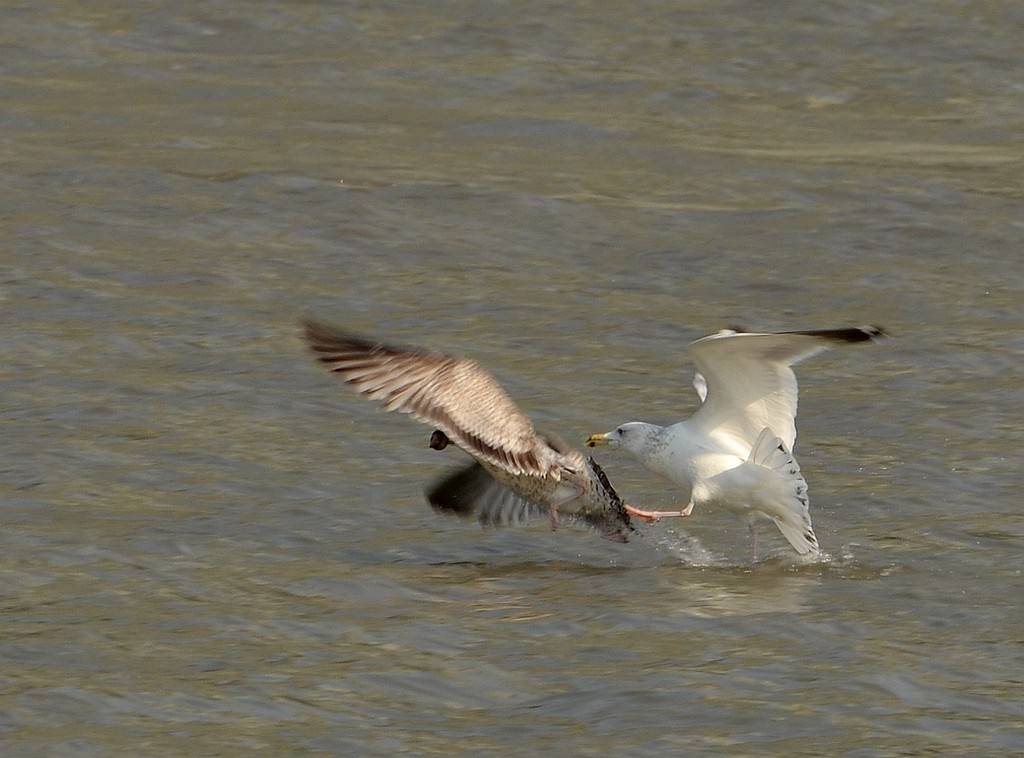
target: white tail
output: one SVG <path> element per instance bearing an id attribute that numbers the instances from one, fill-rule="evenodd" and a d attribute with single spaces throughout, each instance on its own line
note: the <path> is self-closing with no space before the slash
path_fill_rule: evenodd
<path id="1" fill-rule="evenodd" d="M 798 464 L 781 439 L 766 427 L 759 435 L 749 455 L 748 462 L 770 469 L 778 475 L 777 487 L 771 487 L 771 492 L 764 493 L 773 508 L 764 512 L 773 519 L 783 535 L 799 554 L 817 553 L 819 549 L 809 514 L 808 487 Z"/>

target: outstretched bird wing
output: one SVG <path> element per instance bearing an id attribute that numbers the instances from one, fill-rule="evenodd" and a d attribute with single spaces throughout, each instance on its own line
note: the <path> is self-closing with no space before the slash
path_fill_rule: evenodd
<path id="1" fill-rule="evenodd" d="M 304 323 L 304 336 L 319 360 L 362 394 L 381 403 L 385 411 L 397 410 L 441 429 L 452 441 L 478 459 L 506 471 L 513 476 L 547 476 L 550 465 L 532 425 L 490 373 L 471 360 L 459 357 L 375 343 L 308 318 Z"/>
<path id="2" fill-rule="evenodd" d="M 736 451 L 745 457 L 762 431 L 768 427 L 792 451 L 796 436 L 795 420 L 798 401 L 798 384 L 791 366 L 826 349 L 833 343 L 867 341 L 883 333 L 876 327 L 774 333 L 751 333 L 726 330 L 691 343 L 688 349 L 702 379 L 694 383 L 699 393 L 703 384 L 704 403 L 693 417 L 693 423 L 714 438 L 745 449 Z"/>

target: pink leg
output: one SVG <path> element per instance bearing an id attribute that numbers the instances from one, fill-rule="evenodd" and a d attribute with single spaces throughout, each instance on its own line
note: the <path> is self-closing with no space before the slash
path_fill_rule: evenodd
<path id="1" fill-rule="evenodd" d="M 577 492 L 561 501 L 549 505 L 549 513 L 551 526 L 552 530 L 557 530 L 559 525 L 559 509 L 564 506 L 580 497 L 584 492 L 583 488 L 577 485 Z"/>
<path id="2" fill-rule="evenodd" d="M 628 514 L 648 523 L 652 523 L 656 522 L 662 518 L 671 517 L 686 517 L 691 514 L 694 506 L 691 500 L 683 510 L 677 511 L 647 511 L 639 509 L 627 504 L 623 505 Z"/>

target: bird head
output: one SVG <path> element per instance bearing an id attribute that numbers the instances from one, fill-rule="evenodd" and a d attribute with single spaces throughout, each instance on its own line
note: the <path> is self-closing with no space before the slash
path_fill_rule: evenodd
<path id="1" fill-rule="evenodd" d="M 431 435 L 429 443 L 429 448 L 436 450 L 444 450 L 452 442 L 442 430 L 435 430 Z"/>
<path id="2" fill-rule="evenodd" d="M 592 448 L 601 445 L 621 446 L 636 455 L 640 451 L 650 438 L 652 431 L 658 429 L 652 425 L 641 422 L 630 422 L 621 425 L 607 433 L 590 435 L 585 441 L 585 445 Z"/>

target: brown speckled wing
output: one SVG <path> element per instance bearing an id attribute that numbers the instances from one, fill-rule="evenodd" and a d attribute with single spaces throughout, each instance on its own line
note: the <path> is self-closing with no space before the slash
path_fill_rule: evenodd
<path id="1" fill-rule="evenodd" d="M 380 402 L 386 411 L 397 410 L 443 430 L 449 438 L 472 455 L 514 475 L 546 476 L 550 464 L 530 421 L 517 407 L 489 372 L 471 360 L 447 355 L 378 344 L 322 323 L 306 319 L 304 323 L 304 335 L 311 348 L 325 365 L 366 397 Z"/>

